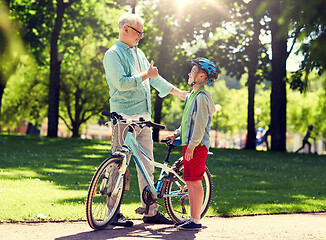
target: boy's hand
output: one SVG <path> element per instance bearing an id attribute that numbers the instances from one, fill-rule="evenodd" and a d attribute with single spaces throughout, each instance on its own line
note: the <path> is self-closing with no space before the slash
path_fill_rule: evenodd
<path id="1" fill-rule="evenodd" d="M 189 161 L 194 158 L 193 157 L 194 150 L 193 149 L 187 148 L 186 152 L 185 153 L 185 160 L 187 161 Z"/>
<path id="2" fill-rule="evenodd" d="M 176 135 L 171 135 L 169 136 L 168 136 L 164 139 L 170 139 L 171 141 L 171 145 L 173 143 L 176 137 Z M 166 142 L 165 144 L 167 145 Z"/>

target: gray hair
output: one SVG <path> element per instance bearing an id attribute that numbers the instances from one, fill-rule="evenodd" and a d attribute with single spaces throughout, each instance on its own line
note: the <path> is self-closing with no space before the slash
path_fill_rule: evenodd
<path id="1" fill-rule="evenodd" d="M 124 13 L 120 18 L 118 22 L 119 26 L 119 29 L 122 29 L 124 26 L 129 25 L 134 25 L 138 23 L 144 25 L 144 21 L 139 15 L 130 13 Z"/>

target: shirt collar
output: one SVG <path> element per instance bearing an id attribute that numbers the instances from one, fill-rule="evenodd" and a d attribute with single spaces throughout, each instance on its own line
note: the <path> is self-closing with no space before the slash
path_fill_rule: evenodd
<path id="1" fill-rule="evenodd" d="M 127 49 L 131 49 L 127 44 L 117 39 L 115 40 L 115 44 L 123 48 Z M 136 49 L 138 47 L 134 46 L 133 49 Z"/>

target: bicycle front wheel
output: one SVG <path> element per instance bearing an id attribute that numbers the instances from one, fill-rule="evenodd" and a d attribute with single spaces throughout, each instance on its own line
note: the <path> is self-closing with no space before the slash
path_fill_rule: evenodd
<path id="1" fill-rule="evenodd" d="M 178 179 L 177 181 L 170 181 L 166 186 L 165 190 L 165 194 L 169 194 L 170 196 L 164 198 L 165 207 L 169 215 L 174 222 L 178 222 L 182 220 L 191 216 L 189 200 L 188 191 L 187 185 Z M 207 167 L 206 166 L 205 172 L 203 176 L 202 186 L 204 191 L 204 197 L 202 206 L 201 211 L 201 218 L 203 218 L 207 211 L 210 205 L 212 197 L 213 186 L 212 182 L 211 175 Z M 183 173 L 183 164 L 180 164 L 179 169 L 180 172 Z M 179 196 L 183 193 L 184 195 Z"/>
<path id="2" fill-rule="evenodd" d="M 123 197 L 125 185 L 125 176 L 122 180 L 119 180 L 119 170 L 121 166 L 122 159 L 115 157 L 111 157 L 103 162 L 95 173 L 92 179 L 89 187 L 87 196 L 86 201 L 86 210 L 87 220 L 90 227 L 96 230 L 100 230 L 105 229 L 112 220 L 115 215 L 119 209 Z M 113 188 L 116 186 L 117 181 L 121 181 L 117 195 L 112 195 Z"/>

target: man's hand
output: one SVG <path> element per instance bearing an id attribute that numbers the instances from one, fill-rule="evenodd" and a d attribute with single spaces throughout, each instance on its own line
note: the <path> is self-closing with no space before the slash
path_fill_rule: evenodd
<path id="1" fill-rule="evenodd" d="M 188 161 L 192 160 L 193 159 L 193 155 L 194 151 L 193 149 L 187 148 L 185 154 L 185 160 Z"/>
<path id="2" fill-rule="evenodd" d="M 181 100 L 185 100 L 186 96 L 188 92 L 189 91 L 183 91 L 177 88 L 173 88 L 170 93 L 173 95 L 178 96 Z"/>
<path id="3" fill-rule="evenodd" d="M 154 67 L 154 61 L 152 60 L 150 65 L 147 71 L 143 77 L 142 79 L 143 81 L 149 78 L 154 78 L 158 77 L 158 71 L 157 67 Z"/>

